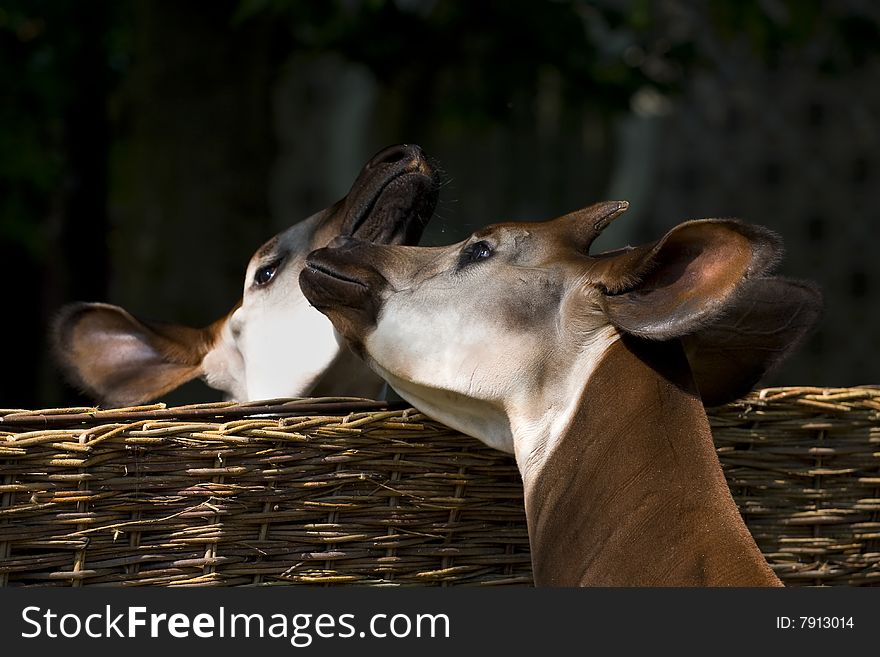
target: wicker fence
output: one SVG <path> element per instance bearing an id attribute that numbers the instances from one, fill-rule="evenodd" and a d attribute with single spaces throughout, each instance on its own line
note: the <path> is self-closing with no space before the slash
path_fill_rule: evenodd
<path id="1" fill-rule="evenodd" d="M 383 409 L 381 403 L 344 400 L 294 400 L 245 405 L 218 404 L 167 409 L 161 406 L 105 411 L 74 409 L 0 412 L 0 585 L 256 585 L 260 584 L 471 585 L 529 584 L 531 578 L 520 482 L 512 459 L 431 421 L 412 409 Z M 880 584 L 880 389 L 769 389 L 711 413 L 716 445 L 736 500 L 767 559 L 787 584 Z"/>

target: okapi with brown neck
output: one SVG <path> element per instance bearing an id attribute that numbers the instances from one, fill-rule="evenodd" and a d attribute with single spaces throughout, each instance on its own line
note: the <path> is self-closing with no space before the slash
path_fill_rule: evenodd
<path id="1" fill-rule="evenodd" d="M 820 295 L 811 284 L 767 276 L 782 252 L 779 239 L 766 229 L 727 219 L 684 222 L 655 243 L 590 256 L 589 247 L 601 230 L 627 208 L 626 202 L 608 202 L 544 223 L 504 223 L 481 230 L 460 244 L 438 248 L 372 245 L 346 238 L 310 254 L 299 280 L 307 299 L 328 316 L 350 345 L 405 399 L 426 414 L 489 445 L 513 453 L 522 476 L 536 585 L 755 586 L 780 585 L 744 524 L 722 474 L 703 403 L 719 404 L 747 392 L 813 326 L 821 309 Z"/>

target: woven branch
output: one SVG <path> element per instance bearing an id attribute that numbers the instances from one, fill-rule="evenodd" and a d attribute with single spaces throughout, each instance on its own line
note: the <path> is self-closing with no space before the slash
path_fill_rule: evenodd
<path id="1" fill-rule="evenodd" d="M 414 410 L 372 401 L 333 398 L 167 408 L 161 405 L 104 411 L 93 408 L 0 411 L 0 585 L 76 586 L 101 584 L 162 586 L 291 584 L 334 585 L 506 585 L 532 582 L 520 480 L 513 459 L 432 421 Z M 763 390 L 729 406 L 709 410 L 716 447 L 731 489 L 752 533 L 776 572 L 788 585 L 880 584 L 880 389 L 863 389 L 779 388 Z"/>

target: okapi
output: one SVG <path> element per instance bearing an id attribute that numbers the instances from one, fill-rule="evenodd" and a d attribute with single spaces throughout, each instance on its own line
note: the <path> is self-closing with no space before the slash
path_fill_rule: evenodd
<path id="1" fill-rule="evenodd" d="M 402 397 L 430 417 L 515 456 L 522 477 L 535 584 L 539 585 L 738 586 L 780 586 L 735 506 L 714 448 L 704 403 L 719 404 L 745 393 L 810 331 L 821 311 L 821 295 L 812 284 L 769 275 L 783 252 L 779 238 L 767 229 L 733 220 L 709 219 L 683 222 L 654 243 L 591 255 L 588 249 L 601 231 L 629 207 L 626 202 L 604 202 L 548 222 L 499 224 L 485 228 L 457 245 L 433 248 L 373 244 L 347 237 L 309 255 L 299 281 L 308 301 L 328 316 L 353 349 Z"/>
<path id="2" fill-rule="evenodd" d="M 98 303 L 80 303 L 67 306 L 58 314 L 52 335 L 56 357 L 74 384 L 107 405 L 124 406 L 143 403 L 164 394 L 197 377 L 203 377 L 207 384 L 224 392 L 227 399 L 242 401 L 287 397 L 348 395 L 376 398 L 385 384 L 349 351 L 326 317 L 309 305 L 299 288 L 299 276 L 309 252 L 344 234 L 383 244 L 416 244 L 433 212 L 438 196 L 438 177 L 418 145 L 398 145 L 380 151 L 363 168 L 348 194 L 334 205 L 294 225 L 267 241 L 252 257 L 246 271 L 243 297 L 228 314 L 202 329 L 137 319 L 121 307 Z"/>

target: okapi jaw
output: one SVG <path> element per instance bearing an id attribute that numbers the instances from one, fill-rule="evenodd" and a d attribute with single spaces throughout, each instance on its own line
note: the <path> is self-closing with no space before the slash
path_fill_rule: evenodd
<path id="1" fill-rule="evenodd" d="M 351 239 L 311 254 L 300 278 L 304 293 L 398 393 L 428 415 L 494 446 L 514 453 L 523 478 L 536 578 L 538 584 L 778 584 L 737 514 L 718 463 L 688 357 L 722 363 L 738 389 L 784 355 L 785 336 L 797 342 L 818 316 L 820 298 L 812 286 L 766 276 L 781 252 L 780 240 L 764 229 L 723 219 L 682 223 L 656 243 L 590 256 L 587 249 L 596 233 L 626 206 L 603 203 L 548 223 L 494 225 L 455 246 L 432 249 L 368 245 Z M 743 376 L 714 341 L 727 341 L 733 329 L 750 338 L 733 342 L 747 354 Z M 630 544 L 648 545 L 653 540 L 667 552 L 640 554 Z M 686 355 L 680 342 L 700 336 Z M 724 396 L 723 386 L 713 380 L 712 395 Z M 638 563 L 619 567 L 628 558 Z"/>
<path id="2" fill-rule="evenodd" d="M 104 304 L 72 304 L 61 311 L 55 321 L 52 341 L 57 360 L 74 384 L 106 404 L 127 405 L 147 402 L 198 376 L 230 398 L 244 401 L 280 397 L 353 395 L 375 398 L 380 392 L 384 382 L 349 351 L 327 318 L 310 305 L 299 288 L 298 278 L 307 254 L 344 234 L 388 244 L 417 243 L 437 201 L 439 179 L 418 146 L 398 145 L 380 151 L 364 167 L 346 197 L 329 208 L 302 221 L 273 237 L 253 255 L 247 269 L 242 299 L 228 315 L 202 329 L 142 321 L 121 308 Z"/>

